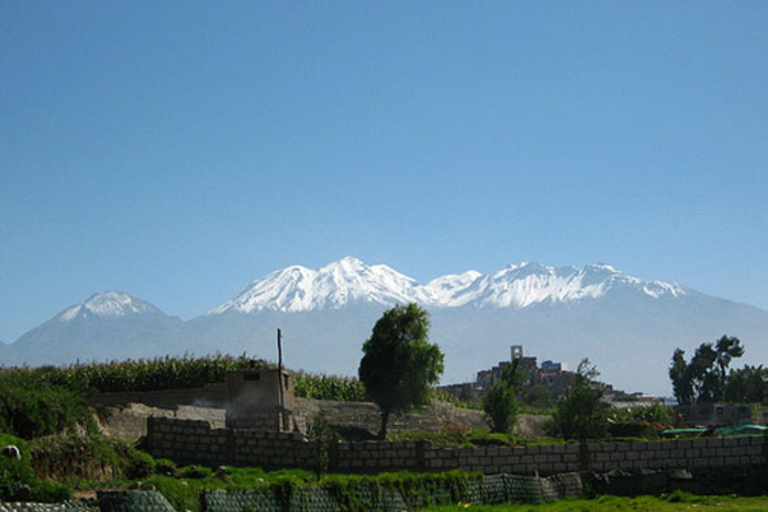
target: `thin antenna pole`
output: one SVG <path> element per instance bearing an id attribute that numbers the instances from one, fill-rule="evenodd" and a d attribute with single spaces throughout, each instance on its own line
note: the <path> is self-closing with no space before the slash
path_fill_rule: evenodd
<path id="1" fill-rule="evenodd" d="M 284 403 L 283 378 L 282 345 L 282 335 L 281 330 L 279 327 L 277 331 L 278 365 L 278 379 L 279 407 L 278 427 L 278 431 L 282 431 L 281 427 L 284 421 L 285 410 Z"/>

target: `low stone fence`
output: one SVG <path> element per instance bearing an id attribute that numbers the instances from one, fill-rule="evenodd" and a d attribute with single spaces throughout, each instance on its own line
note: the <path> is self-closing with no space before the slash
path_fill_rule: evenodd
<path id="1" fill-rule="evenodd" d="M 539 474 L 544 475 L 581 471 L 607 472 L 618 469 L 627 471 L 683 468 L 693 470 L 729 467 L 757 468 L 766 465 L 766 437 L 720 438 L 642 442 L 626 442 L 616 441 L 584 444 L 525 446 L 483 446 L 434 449 L 428 441 L 410 441 L 388 442 L 372 441 L 339 443 L 331 446 L 329 452 L 329 470 L 338 472 L 369 473 L 405 470 L 431 472 L 459 469 L 486 474 L 505 473 L 523 475 Z M 161 418 L 149 418 L 145 449 L 156 457 L 168 458 L 183 463 L 195 463 L 213 466 L 223 464 L 260 467 L 267 469 L 291 467 L 312 469 L 316 465 L 313 445 L 299 435 L 267 433 L 244 429 L 211 429 L 208 423 L 201 421 L 186 421 Z"/>

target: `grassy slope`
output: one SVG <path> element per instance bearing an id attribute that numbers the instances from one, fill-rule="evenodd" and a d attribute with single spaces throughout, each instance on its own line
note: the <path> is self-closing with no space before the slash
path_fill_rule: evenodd
<path id="1" fill-rule="evenodd" d="M 453 506 L 423 508 L 420 512 L 618 512 L 622 511 L 649 512 L 765 512 L 768 508 L 768 497 L 702 496 L 695 496 L 682 493 L 674 493 L 669 496 L 660 498 L 645 496 L 630 498 L 610 496 L 603 496 L 593 500 L 561 500 L 557 502 L 533 505 L 527 504 L 506 504 L 493 506 L 460 504 Z"/>

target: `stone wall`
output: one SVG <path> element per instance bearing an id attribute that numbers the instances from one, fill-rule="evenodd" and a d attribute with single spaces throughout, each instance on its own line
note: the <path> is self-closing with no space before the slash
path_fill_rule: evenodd
<path id="1" fill-rule="evenodd" d="M 202 420 L 208 421 L 213 428 L 224 428 L 225 422 L 226 389 L 223 384 L 205 388 L 138 393 L 113 393 L 97 395 L 90 401 L 97 411 L 101 425 L 110 436 L 125 440 L 135 440 L 147 434 L 147 417 L 161 417 Z M 338 427 L 363 430 L 375 435 L 379 428 L 380 414 L 378 407 L 373 403 L 357 402 L 322 401 L 295 397 L 292 412 L 294 423 L 301 431 L 306 431 L 306 426 L 318 413 L 323 413 L 331 424 Z M 389 431 L 395 433 L 418 430 L 439 431 L 450 425 L 466 428 L 487 427 L 483 411 L 458 408 L 440 401 L 414 413 L 390 416 Z M 519 423 L 518 435 L 529 435 L 533 433 L 524 428 L 529 423 L 523 418 Z M 265 414 L 265 421 L 276 422 L 276 414 Z M 194 404 L 209 403 L 209 406 L 195 406 Z M 178 399 L 180 403 L 174 404 L 173 399 Z"/>
<path id="2" fill-rule="evenodd" d="M 484 412 L 477 410 L 459 408 L 444 402 L 436 402 L 422 409 L 406 414 L 394 414 L 390 416 L 388 427 L 389 433 L 397 433 L 419 431 L 429 431 L 438 432 L 451 425 L 469 428 L 487 427 Z M 301 398 L 295 398 L 294 415 L 299 417 L 304 423 L 309 422 L 319 413 L 324 414 L 329 423 L 338 427 L 357 428 L 362 429 L 374 434 L 379 430 L 381 418 L 380 410 L 376 404 L 367 402 L 349 402 L 312 400 Z"/>
<path id="3" fill-rule="evenodd" d="M 406 470 L 431 472 L 459 469 L 487 474 L 507 473 L 525 475 L 537 474 L 547 475 L 587 470 L 601 473 L 619 469 L 628 471 L 684 468 L 692 471 L 728 467 L 754 468 L 766 465 L 766 437 L 719 438 L 646 442 L 608 442 L 579 445 L 458 447 L 435 449 L 426 441 L 379 442 L 375 441 L 341 443 L 331 446 L 329 471 L 367 473 Z M 183 463 L 197 463 L 213 466 L 224 464 L 261 467 L 267 469 L 290 467 L 312 468 L 314 464 L 313 445 L 298 435 L 259 432 L 242 429 L 211 429 L 207 422 L 153 418 L 149 420 L 146 448 L 153 456 L 168 458 Z"/>
<path id="4" fill-rule="evenodd" d="M 147 417 L 162 417 L 186 420 L 199 420 L 206 421 L 213 429 L 225 427 L 225 409 L 198 407 L 187 405 L 180 405 L 172 409 L 168 408 L 153 407 L 140 403 L 131 403 L 124 405 L 95 406 L 97 420 L 102 432 L 113 438 L 126 441 L 136 441 L 147 434 Z"/>
<path id="5" fill-rule="evenodd" d="M 151 407 L 173 409 L 180 405 L 185 405 L 199 407 L 217 408 L 225 409 L 227 401 L 227 390 L 226 383 L 217 383 L 207 384 L 201 388 L 172 389 L 153 391 L 135 392 L 101 393 L 93 396 L 88 402 L 93 406 L 117 406 L 132 403 L 140 403 Z"/>

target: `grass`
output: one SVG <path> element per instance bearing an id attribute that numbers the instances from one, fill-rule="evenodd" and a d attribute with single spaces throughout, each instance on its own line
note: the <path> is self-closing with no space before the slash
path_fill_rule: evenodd
<path id="1" fill-rule="evenodd" d="M 659 497 L 643 496 L 632 498 L 604 496 L 591 500 L 581 499 L 570 499 L 533 505 L 529 504 L 473 505 L 462 503 L 450 506 L 428 507 L 418 512 L 623 512 L 628 511 L 643 512 L 765 512 L 768 508 L 768 496 L 756 497 L 714 496 L 699 496 L 678 492 Z"/>
<path id="2" fill-rule="evenodd" d="M 323 476 L 318 480 L 315 473 L 303 470 L 282 470 L 268 472 L 258 468 L 245 468 L 223 467 L 216 470 L 199 466 L 187 466 L 172 470 L 175 474 L 171 476 L 155 473 L 140 479 L 143 484 L 151 484 L 166 497 L 176 510 L 188 510 L 194 512 L 201 510 L 200 495 L 203 490 L 244 490 L 268 487 L 280 487 L 284 489 L 318 485 L 335 493 L 341 498 L 353 502 L 355 491 L 361 487 L 379 489 L 386 487 L 397 489 L 403 494 L 418 493 L 429 494 L 429 490 L 443 485 L 456 489 L 462 488 L 470 479 L 479 478 L 478 474 L 455 471 L 435 474 L 403 472 L 365 475 L 329 474 Z M 77 494 L 104 489 L 120 489 L 127 488 L 137 480 L 116 480 L 101 482 L 82 480 L 74 487 Z M 350 510 L 364 510 L 359 507 L 350 506 Z"/>
<path id="3" fill-rule="evenodd" d="M 433 448 L 440 448 L 456 446 L 524 446 L 551 445 L 568 444 L 564 439 L 550 437 L 542 438 L 526 438 L 511 434 L 494 433 L 482 428 L 471 429 L 453 428 L 447 428 L 440 432 L 422 431 L 415 431 L 389 435 L 387 439 L 398 440 L 428 441 L 432 443 Z"/>

